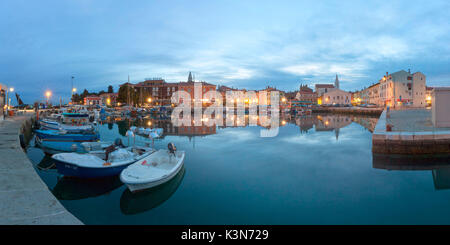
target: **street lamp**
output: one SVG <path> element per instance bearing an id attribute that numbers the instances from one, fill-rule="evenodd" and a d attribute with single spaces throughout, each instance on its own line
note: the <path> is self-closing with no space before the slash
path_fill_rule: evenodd
<path id="1" fill-rule="evenodd" d="M 8 111 L 10 108 L 10 100 L 9 93 L 14 91 L 14 88 L 10 87 L 12 88 L 7 89 L 6 93 L 7 91 L 6 106 L 6 113 L 8 113 Z"/>
<path id="2" fill-rule="evenodd" d="M 46 91 L 45 95 L 47 99 L 47 104 L 48 106 L 49 98 L 50 98 L 52 94 L 51 91 Z"/>
<path id="3" fill-rule="evenodd" d="M 9 94 L 8 92 L 8 97 L 7 95 L 8 98 L 7 103 L 8 107 L 7 105 L 8 111 L 10 109 L 10 105 L 11 97 L 10 99 Z M 9 93 L 10 91 L 11 93 L 15 90 L 14 89 L 12 86 L 10 89 L 9 87 Z"/>

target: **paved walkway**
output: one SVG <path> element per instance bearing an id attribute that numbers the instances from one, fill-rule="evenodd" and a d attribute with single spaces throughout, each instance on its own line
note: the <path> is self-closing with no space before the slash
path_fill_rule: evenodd
<path id="1" fill-rule="evenodd" d="M 392 131 L 397 132 L 423 132 L 442 131 L 446 131 L 450 130 L 450 128 L 434 128 L 432 121 L 432 114 L 430 109 L 410 109 L 406 110 L 391 110 L 390 114 L 390 118 L 387 118 L 387 123 L 393 125 Z"/>
<path id="2" fill-rule="evenodd" d="M 17 116 L 13 118 L 7 118 L 3 121 L 0 121 L 0 216 L 0 225 L 8 225 L 12 224 L 23 225 L 31 224 L 48 225 L 58 225 L 62 224 L 69 225 L 83 224 L 64 208 L 49 190 L 45 183 L 41 179 L 36 172 L 28 158 L 21 148 L 18 135 L 22 124 L 30 116 Z"/>

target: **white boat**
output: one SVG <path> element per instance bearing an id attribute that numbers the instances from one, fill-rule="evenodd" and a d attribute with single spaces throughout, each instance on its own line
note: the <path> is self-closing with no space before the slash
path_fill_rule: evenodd
<path id="1" fill-rule="evenodd" d="M 67 176 L 83 178 L 98 178 L 118 175 L 124 169 L 128 166 L 147 157 L 155 152 L 155 150 L 149 147 L 144 147 L 132 146 L 134 147 L 120 148 L 116 149 L 110 153 L 108 159 L 102 158 L 104 154 L 96 153 L 88 153 L 84 154 L 74 153 L 61 153 L 53 155 L 52 157 L 60 174 Z M 103 147 L 100 144 L 99 147 Z"/>
<path id="2" fill-rule="evenodd" d="M 130 165 L 125 169 L 124 169 L 120 175 L 121 181 L 126 184 L 130 191 L 134 192 L 154 187 L 162 184 L 173 178 L 182 168 L 184 163 L 185 155 L 185 151 L 175 151 L 172 153 L 168 150 L 158 150 L 158 151 Z"/>
<path id="3" fill-rule="evenodd" d="M 130 127 L 130 130 L 133 130 L 138 134 L 149 136 L 153 138 L 160 138 L 164 131 L 163 128 L 142 128 L 144 127 L 136 128 Z"/>

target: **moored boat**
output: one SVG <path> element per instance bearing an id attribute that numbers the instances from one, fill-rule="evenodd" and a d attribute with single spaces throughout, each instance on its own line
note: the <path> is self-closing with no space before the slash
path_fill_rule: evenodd
<path id="1" fill-rule="evenodd" d="M 144 147 L 132 146 L 134 147 L 122 148 L 117 148 L 108 154 L 104 155 L 108 157 L 102 158 L 94 154 L 64 153 L 56 154 L 52 156 L 59 173 L 65 176 L 69 176 L 83 178 L 98 178 L 119 175 L 121 171 L 131 164 L 144 158 L 156 151 L 149 147 Z"/>
<path id="2" fill-rule="evenodd" d="M 169 150 L 160 150 L 140 160 L 124 169 L 120 175 L 121 181 L 126 184 L 130 191 L 133 192 L 151 188 L 162 184 L 173 178 L 181 169 L 184 163 L 185 155 L 185 151 L 173 151 Z"/>
<path id="3" fill-rule="evenodd" d="M 61 152 L 82 152 L 83 147 L 81 144 L 84 142 L 95 142 L 99 140 L 99 136 L 96 132 L 86 133 L 88 132 L 80 133 L 70 133 L 66 131 L 50 130 L 35 130 L 36 135 L 35 139 L 36 145 L 43 149 L 46 154 L 53 154 Z"/>
<path id="4" fill-rule="evenodd" d="M 94 132 L 72 133 L 64 130 L 35 130 L 36 136 L 37 137 L 44 140 L 65 141 L 83 142 L 90 141 L 97 141 L 99 138 L 99 134 L 95 132 Z"/>

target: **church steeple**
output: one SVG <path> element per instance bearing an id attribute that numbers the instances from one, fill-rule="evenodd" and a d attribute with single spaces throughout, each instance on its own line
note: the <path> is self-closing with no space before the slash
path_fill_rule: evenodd
<path id="1" fill-rule="evenodd" d="M 339 89 L 339 81 L 337 73 L 336 75 L 335 84 L 335 88 Z"/>
<path id="2" fill-rule="evenodd" d="M 188 82 L 193 82 L 191 71 L 190 73 L 189 71 Z"/>

